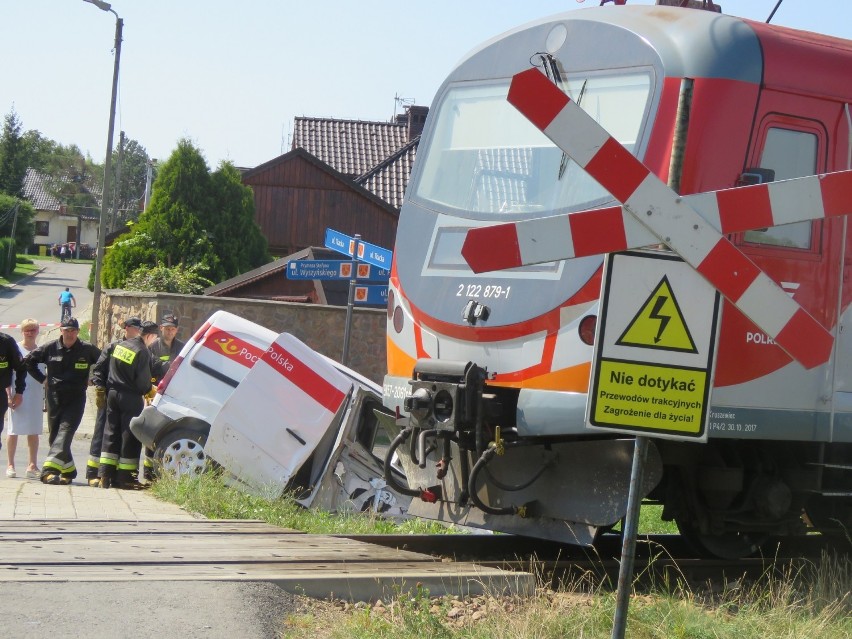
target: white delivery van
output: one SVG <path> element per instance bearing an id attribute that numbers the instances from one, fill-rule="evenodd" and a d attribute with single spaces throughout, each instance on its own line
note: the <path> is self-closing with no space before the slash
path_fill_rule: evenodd
<path id="1" fill-rule="evenodd" d="M 380 387 L 357 373 L 316 352 L 288 333 L 278 334 L 238 316 L 220 310 L 210 317 L 186 344 L 160 384 L 152 404 L 131 421 L 131 431 L 146 446 L 155 449 L 155 461 L 161 471 L 178 475 L 202 473 L 211 459 L 224 468 L 244 490 L 278 497 L 286 490 L 298 490 L 303 504 L 330 509 L 370 509 L 390 515 L 404 515 L 410 499 L 384 485 L 383 462 L 373 450 L 388 441 L 374 411 L 383 411 Z"/>

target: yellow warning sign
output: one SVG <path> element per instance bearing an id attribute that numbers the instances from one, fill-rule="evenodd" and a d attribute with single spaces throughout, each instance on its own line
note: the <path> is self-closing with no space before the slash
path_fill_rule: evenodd
<path id="1" fill-rule="evenodd" d="M 682 369 L 643 363 L 602 360 L 599 364 L 599 376 L 597 385 L 593 392 L 591 419 L 593 423 L 611 426 L 629 426 L 636 430 L 662 433 L 675 432 L 684 435 L 697 435 L 702 432 L 707 378 L 707 370 Z"/>
<path id="2" fill-rule="evenodd" d="M 658 284 L 616 342 L 617 345 L 658 349 L 690 353 L 698 352 L 685 320 L 666 275 L 664 275 Z"/>

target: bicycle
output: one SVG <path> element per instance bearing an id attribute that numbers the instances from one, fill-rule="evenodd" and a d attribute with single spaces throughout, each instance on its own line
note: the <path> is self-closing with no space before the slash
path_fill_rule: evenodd
<path id="1" fill-rule="evenodd" d="M 71 305 L 67 303 L 63 304 L 61 303 L 62 310 L 61 311 L 61 322 L 72 317 Z"/>

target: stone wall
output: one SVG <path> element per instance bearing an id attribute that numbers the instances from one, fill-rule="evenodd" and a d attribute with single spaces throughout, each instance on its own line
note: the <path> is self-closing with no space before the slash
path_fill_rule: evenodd
<path id="1" fill-rule="evenodd" d="M 99 323 L 99 335 L 91 337 L 96 344 L 102 345 L 120 336 L 123 319 L 136 315 L 143 320 L 159 321 L 164 313 L 174 313 L 179 319 L 178 339 L 187 340 L 216 310 L 224 310 L 276 331 L 290 333 L 317 351 L 337 361 L 341 362 L 347 309 L 343 307 L 223 297 L 213 297 L 156 293 L 129 292 L 120 290 L 106 290 L 102 295 Z M 381 385 L 386 370 L 386 345 L 385 340 L 386 314 L 384 310 L 354 308 L 349 346 L 349 367 Z"/>

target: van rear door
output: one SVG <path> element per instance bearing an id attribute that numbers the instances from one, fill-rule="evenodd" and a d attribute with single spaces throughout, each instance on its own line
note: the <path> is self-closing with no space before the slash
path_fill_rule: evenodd
<path id="1" fill-rule="evenodd" d="M 268 486 L 279 496 L 299 468 L 310 456 L 345 410 L 354 383 L 330 364 L 320 355 L 291 335 L 282 332 L 259 358 L 227 400 L 213 421 L 206 446 L 207 454 L 243 482 L 265 490 Z"/>

